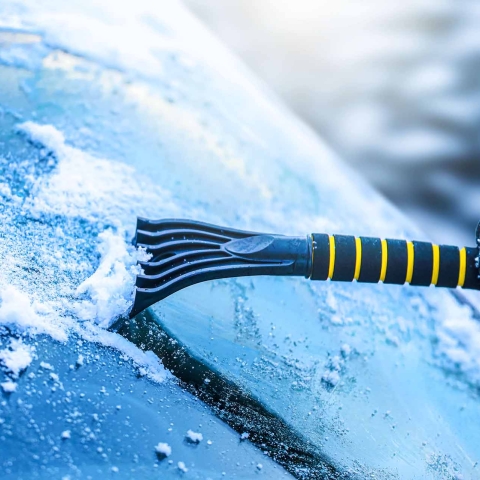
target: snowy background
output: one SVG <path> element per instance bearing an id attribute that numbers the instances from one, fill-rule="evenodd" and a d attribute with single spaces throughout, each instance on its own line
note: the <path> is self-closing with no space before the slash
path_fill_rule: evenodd
<path id="1" fill-rule="evenodd" d="M 381 0 L 352 1 L 300 0 L 293 2 L 274 0 L 184 0 L 189 7 L 302 117 L 348 161 L 422 227 L 427 234 L 440 243 L 472 244 L 474 227 L 480 216 L 480 134 L 480 3 L 469 0 L 407 0 L 400 2 Z"/>

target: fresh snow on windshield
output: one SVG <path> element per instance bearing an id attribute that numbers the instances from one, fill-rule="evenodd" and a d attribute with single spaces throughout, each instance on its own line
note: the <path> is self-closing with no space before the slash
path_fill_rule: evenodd
<path id="1" fill-rule="evenodd" d="M 63 218 L 63 222 L 55 221 L 55 228 L 37 233 L 35 243 L 28 245 L 29 252 L 13 251 L 6 255 L 0 283 L 0 324 L 8 327 L 19 334 L 47 334 L 58 340 L 66 340 L 72 331 L 88 339 L 119 349 L 135 361 L 144 374 L 157 381 L 163 381 L 166 373 L 159 360 L 152 352 L 144 352 L 118 335 L 105 330 L 117 319 L 128 312 L 133 302 L 135 277 L 140 271 L 136 261 L 149 258 L 144 251 L 135 249 L 131 244 L 137 215 L 151 211 L 152 204 L 161 216 L 165 209 L 175 213 L 175 206 L 168 193 L 139 177 L 133 168 L 118 162 L 97 158 L 66 144 L 63 134 L 53 126 L 27 122 L 17 126 L 17 131 L 40 149 L 47 158 L 46 162 L 55 166 L 51 174 L 34 179 L 31 187 L 32 195 L 23 200 L 12 203 L 14 209 L 20 204 L 24 215 L 34 219 Z M 33 351 L 19 340 L 12 340 L 11 344 L 0 352 L 0 363 L 14 378 L 31 363 Z M 27 264 L 34 248 L 40 249 L 35 256 L 38 267 L 49 273 L 40 279 L 44 282 L 41 288 L 33 287 L 31 275 L 23 275 L 16 265 L 24 258 Z M 88 236 L 77 238 L 83 231 L 69 232 L 69 227 L 79 220 L 90 224 Z M 75 244 L 65 243 L 70 234 Z M 84 251 L 78 249 L 80 244 L 86 245 Z M 11 194 L 4 187 L 1 194 Z M 23 245 L 14 245 L 17 250 Z"/>

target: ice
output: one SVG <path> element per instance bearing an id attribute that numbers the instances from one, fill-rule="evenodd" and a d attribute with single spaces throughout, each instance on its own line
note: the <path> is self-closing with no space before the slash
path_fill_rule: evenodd
<path id="1" fill-rule="evenodd" d="M 66 440 L 71 438 L 71 432 L 70 430 L 66 430 L 62 432 L 61 435 L 62 440 Z"/>
<path id="2" fill-rule="evenodd" d="M 188 469 L 183 461 L 179 461 L 177 464 L 178 469 L 184 473 L 187 473 L 188 471 Z"/>
<path id="3" fill-rule="evenodd" d="M 32 362 L 34 353 L 34 347 L 23 344 L 20 339 L 12 339 L 8 347 L 0 351 L 0 362 L 8 373 L 14 378 L 18 378 L 21 372 L 25 370 Z"/>
<path id="4" fill-rule="evenodd" d="M 193 443 L 200 443 L 203 439 L 203 435 L 200 433 L 195 432 L 191 430 L 188 430 L 186 436 L 189 441 Z"/>
<path id="5" fill-rule="evenodd" d="M 155 452 L 160 455 L 162 455 L 166 457 L 170 456 L 172 452 L 172 450 L 169 444 L 160 442 L 160 443 L 157 444 L 155 448 Z"/>

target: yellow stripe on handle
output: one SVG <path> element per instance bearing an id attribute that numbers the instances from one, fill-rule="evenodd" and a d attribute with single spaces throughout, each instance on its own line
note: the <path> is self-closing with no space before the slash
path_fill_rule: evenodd
<path id="1" fill-rule="evenodd" d="M 458 286 L 463 287 L 465 282 L 466 272 L 466 248 L 464 247 L 459 251 L 460 257 L 459 275 L 458 280 Z"/>
<path id="2" fill-rule="evenodd" d="M 407 242 L 407 257 L 408 261 L 407 266 L 406 280 L 404 280 L 408 283 L 411 283 L 413 275 L 414 257 L 414 250 L 413 243 L 411 242 Z"/>
<path id="3" fill-rule="evenodd" d="M 381 242 L 382 252 L 382 259 L 380 276 L 379 281 L 380 281 L 384 282 L 385 280 L 387 268 L 388 258 L 388 250 L 387 243 L 385 239 L 384 238 Z"/>
<path id="4" fill-rule="evenodd" d="M 432 245 L 433 255 L 433 264 L 432 275 L 431 284 L 436 285 L 437 285 L 439 273 L 440 263 L 440 250 L 438 245 Z"/>
<path id="5" fill-rule="evenodd" d="M 357 280 L 359 279 L 361 266 L 362 258 L 362 248 L 361 239 L 357 237 L 355 238 L 356 250 L 356 255 L 355 266 L 354 279 Z"/>
<path id="6" fill-rule="evenodd" d="M 330 252 L 329 269 L 328 278 L 332 279 L 334 273 L 335 259 L 335 240 L 333 235 L 329 235 L 329 248 Z"/>

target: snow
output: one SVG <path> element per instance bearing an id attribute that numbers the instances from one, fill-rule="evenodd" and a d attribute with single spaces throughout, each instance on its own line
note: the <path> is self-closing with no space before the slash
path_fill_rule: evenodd
<path id="1" fill-rule="evenodd" d="M 178 469 L 184 473 L 187 473 L 188 471 L 188 469 L 183 461 L 179 461 L 177 464 Z"/>
<path id="2" fill-rule="evenodd" d="M 83 320 L 95 319 L 102 326 L 108 327 L 112 321 L 128 310 L 132 302 L 132 287 L 140 270 L 137 266 L 137 257 L 128 249 L 123 237 L 109 229 L 99 234 L 99 242 L 98 250 L 101 256 L 100 263 L 96 272 L 79 285 L 76 292 L 78 296 L 87 295 L 88 300 L 78 303 L 76 307 L 79 318 Z"/>
<path id="3" fill-rule="evenodd" d="M 61 433 L 61 438 L 62 440 L 66 440 L 71 438 L 71 432 L 70 430 L 66 430 Z"/>
<path id="4" fill-rule="evenodd" d="M 17 383 L 14 382 L 10 380 L 7 380 L 7 381 L 0 384 L 0 385 L 5 393 L 12 393 L 16 391 L 17 387 Z"/>
<path id="5" fill-rule="evenodd" d="M 190 442 L 194 443 L 198 443 L 202 441 L 203 439 L 203 435 L 200 433 L 195 432 L 189 429 L 187 432 L 186 437 Z"/>
<path id="6" fill-rule="evenodd" d="M 0 195 L 4 197 L 5 198 L 10 198 L 11 196 L 11 190 L 8 184 L 2 183 L 0 183 Z"/>
<path id="7" fill-rule="evenodd" d="M 58 340 L 66 340 L 72 331 L 86 339 L 116 348 L 131 358 L 153 381 L 163 381 L 168 375 L 158 358 L 151 352 L 144 352 L 120 336 L 105 330 L 132 306 L 135 277 L 139 271 L 137 261 L 149 258 L 143 249 L 136 250 L 131 244 L 136 217 L 152 205 L 176 210 L 169 193 L 150 183 L 148 179 L 137 175 L 133 168 L 121 163 L 95 157 L 68 145 L 62 132 L 52 126 L 26 122 L 17 126 L 17 131 L 31 142 L 55 157 L 55 168 L 50 176 L 35 181 L 33 187 L 34 194 L 24 202 L 22 208 L 30 216 L 41 219 L 50 214 L 71 218 L 82 218 L 98 226 L 97 244 L 98 262 L 95 268 L 61 245 L 68 237 L 60 225 L 55 228 L 54 237 L 47 241 L 56 248 L 53 252 L 41 251 L 37 257 L 52 269 L 65 273 L 67 282 L 57 286 L 52 282 L 47 286 L 54 289 L 53 295 L 47 295 L 47 289 L 32 289 L 30 278 L 15 276 L 16 286 L 0 278 L 0 325 L 6 325 L 23 334 L 48 334 Z M 8 263 L 4 263 L 4 274 L 8 274 Z M 79 357 L 78 366 L 84 361 Z"/>
<path id="8" fill-rule="evenodd" d="M 172 452 L 172 450 L 169 444 L 160 442 L 156 445 L 155 450 L 156 453 L 162 455 L 166 457 L 170 456 Z"/>
<path id="9" fill-rule="evenodd" d="M 79 217 L 92 221 L 107 221 L 115 225 L 120 232 L 128 227 L 133 228 L 137 212 L 145 210 L 150 205 L 160 204 L 165 208 L 175 208 L 171 201 L 170 193 L 153 184 L 145 177 L 140 176 L 132 166 L 91 155 L 66 143 L 63 134 L 51 125 L 41 125 L 30 121 L 18 125 L 18 129 L 31 141 L 38 144 L 54 153 L 58 161 L 54 174 L 37 184 L 34 198 L 26 206 L 31 214 L 41 217 L 48 213 L 70 217 Z M 105 237 L 106 246 L 111 246 Z"/>
<path id="10" fill-rule="evenodd" d="M 11 339 L 8 348 L 4 349 L 0 351 L 0 362 L 8 373 L 14 378 L 18 378 L 21 372 L 25 370 L 31 363 L 33 359 L 34 349 L 33 347 L 26 345 L 19 339 Z"/>
<path id="11" fill-rule="evenodd" d="M 20 332 L 45 333 L 59 340 L 66 340 L 66 334 L 60 325 L 56 325 L 49 316 L 43 314 L 41 306 L 31 300 L 28 294 L 11 285 L 7 285 L 0 289 L 0 325 L 15 326 Z"/>

